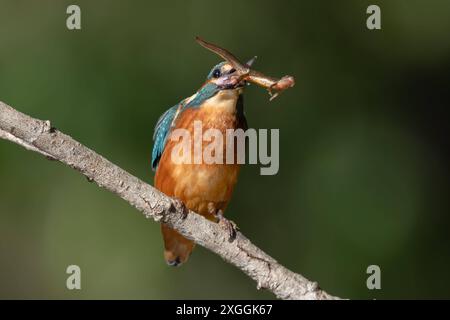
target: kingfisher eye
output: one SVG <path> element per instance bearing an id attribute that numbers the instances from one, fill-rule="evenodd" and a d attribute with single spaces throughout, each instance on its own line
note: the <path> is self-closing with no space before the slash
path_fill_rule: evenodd
<path id="1" fill-rule="evenodd" d="M 213 72 L 213 77 L 215 78 L 219 78 L 221 75 L 221 71 L 219 69 L 215 69 Z"/>

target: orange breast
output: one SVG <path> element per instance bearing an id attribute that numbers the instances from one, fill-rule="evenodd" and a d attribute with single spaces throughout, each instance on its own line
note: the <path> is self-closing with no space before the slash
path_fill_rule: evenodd
<path id="1" fill-rule="evenodd" d="M 170 196 L 178 198 L 190 209 L 205 216 L 210 219 L 214 219 L 209 209 L 212 205 L 216 210 L 220 209 L 224 211 L 231 198 L 234 187 L 237 181 L 239 170 L 239 164 L 226 164 L 225 160 L 222 164 L 212 164 L 174 163 L 171 158 L 172 151 L 178 142 L 170 140 L 170 135 L 157 169 L 155 177 L 155 187 L 166 194 Z M 225 129 L 235 129 L 239 127 L 235 112 L 231 112 L 217 108 L 212 108 L 203 107 L 184 110 L 177 120 L 175 127 L 187 129 L 193 138 L 194 124 L 194 120 L 201 120 L 203 132 L 210 128 L 219 129 L 225 138 Z M 191 159 L 194 159 L 194 139 L 192 139 L 191 150 Z M 224 139 L 223 144 L 224 151 L 222 155 L 226 156 L 226 140 Z M 209 144 L 204 142 L 203 146 Z"/>

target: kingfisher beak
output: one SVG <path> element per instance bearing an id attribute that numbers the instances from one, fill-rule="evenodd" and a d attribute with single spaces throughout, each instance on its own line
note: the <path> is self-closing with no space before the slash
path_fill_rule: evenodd
<path id="1" fill-rule="evenodd" d="M 216 84 L 222 89 L 224 90 L 229 89 L 234 89 L 241 88 L 243 87 L 245 83 L 245 79 L 246 75 L 239 74 L 236 70 L 235 72 L 225 75 L 216 80 Z"/>
<path id="2" fill-rule="evenodd" d="M 257 58 L 257 56 L 252 57 L 250 60 L 247 61 L 246 65 L 249 69 L 251 67 L 256 60 Z"/>

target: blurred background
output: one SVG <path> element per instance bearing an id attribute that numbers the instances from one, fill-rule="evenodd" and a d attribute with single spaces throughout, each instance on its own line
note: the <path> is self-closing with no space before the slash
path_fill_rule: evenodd
<path id="1" fill-rule="evenodd" d="M 52 124 L 143 180 L 154 183 L 150 166 L 153 126 L 163 111 L 196 91 L 218 58 L 194 42 L 196 34 L 229 49 L 244 60 L 258 54 L 255 68 L 273 76 L 294 75 L 298 84 L 270 104 L 265 90 L 252 86 L 246 92 L 245 111 L 251 128 L 280 128 L 280 170 L 276 176 L 261 176 L 257 165 L 245 165 L 227 214 L 252 241 L 289 268 L 319 282 L 329 293 L 348 298 L 450 298 L 449 102 L 450 72 L 450 2 L 445 0 L 345 1 L 105 1 L 0 1 L 0 100 L 34 117 L 52 120 Z M 175 298 L 272 299 L 272 293 L 256 290 L 256 284 L 244 274 L 205 249 L 197 247 L 187 265 L 172 269 L 164 263 L 159 225 L 148 220 L 124 201 L 91 183 L 75 171 L 5 141 L 0 141 L 0 298 L 165 299 Z M 82 31 L 69 31 L 66 27 L 66 8 L 70 3 L 81 6 Z M 66 267 L 72 264 L 81 266 L 82 290 L 66 290 Z M 371 4 L 380 5 L 382 29 L 374 32 L 366 28 L 366 8 Z M 366 268 L 373 263 L 381 267 L 381 290 L 366 289 Z"/>

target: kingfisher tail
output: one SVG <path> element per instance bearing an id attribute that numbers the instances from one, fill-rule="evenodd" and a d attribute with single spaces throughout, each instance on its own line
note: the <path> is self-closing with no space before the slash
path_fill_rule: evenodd
<path id="1" fill-rule="evenodd" d="M 168 265 L 173 266 L 177 266 L 187 261 L 194 247 L 194 243 L 181 235 L 176 231 L 163 223 L 161 225 L 161 229 L 163 236 L 165 250 L 164 251 L 164 257 Z"/>

